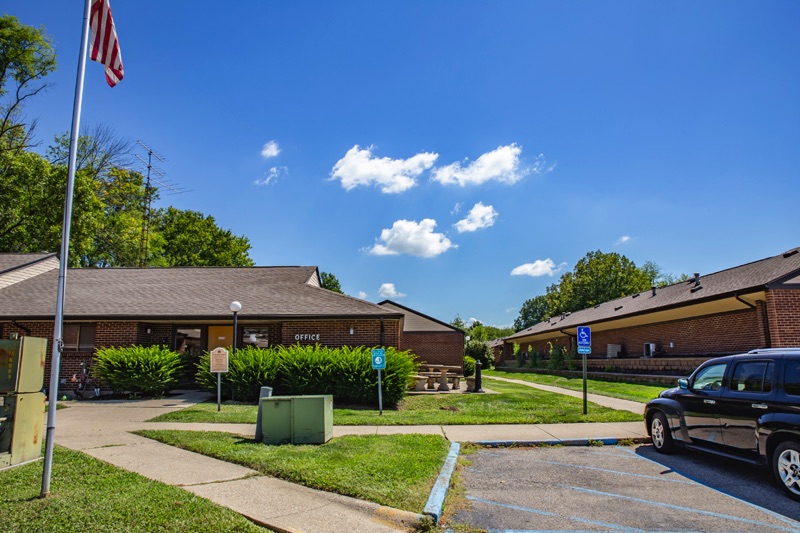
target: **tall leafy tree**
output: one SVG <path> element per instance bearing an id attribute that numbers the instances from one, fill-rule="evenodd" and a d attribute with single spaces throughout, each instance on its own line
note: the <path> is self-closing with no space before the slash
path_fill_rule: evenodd
<path id="1" fill-rule="evenodd" d="M 551 316 L 562 313 L 576 311 L 604 302 L 646 290 L 652 285 L 648 273 L 637 267 L 633 261 L 618 253 L 604 253 L 598 250 L 586 254 L 576 265 L 573 270 L 562 275 L 559 282 L 548 287 L 546 296 Z"/>
<path id="2" fill-rule="evenodd" d="M 547 296 L 543 295 L 539 295 L 524 302 L 520 310 L 519 315 L 515 320 L 513 326 L 514 331 L 517 332 L 530 327 L 549 317 L 549 306 Z"/>
<path id="3" fill-rule="evenodd" d="M 163 239 L 163 256 L 166 266 L 251 266 L 255 264 L 249 256 L 250 244 L 246 237 L 233 235 L 231 231 L 218 227 L 213 217 L 204 215 L 200 212 L 170 207 L 159 211 L 154 221 L 154 226 Z"/>
<path id="4" fill-rule="evenodd" d="M 35 121 L 26 124 L 24 113 L 24 104 L 31 98 L 46 89 L 47 85 L 42 79 L 56 69 L 56 57 L 50 38 L 42 28 L 36 28 L 21 24 L 15 16 L 3 15 L 0 19 L 0 152 L 17 152 L 33 145 L 32 137 L 35 126 Z"/>
<path id="5" fill-rule="evenodd" d="M 321 287 L 342 294 L 344 294 L 339 281 L 336 276 L 330 273 L 324 272 L 320 272 L 321 282 Z"/>

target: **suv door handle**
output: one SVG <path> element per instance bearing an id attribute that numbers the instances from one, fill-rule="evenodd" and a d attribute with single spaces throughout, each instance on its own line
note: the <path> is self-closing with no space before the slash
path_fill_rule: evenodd
<path id="1" fill-rule="evenodd" d="M 759 404 L 752 404 L 751 407 L 757 409 L 761 409 L 765 410 L 768 409 L 768 405 L 761 403 L 757 403 Z"/>
<path id="2" fill-rule="evenodd" d="M 716 403 L 716 401 L 714 400 L 708 399 L 704 399 L 703 403 L 704 402 L 706 404 L 712 404 L 712 405 Z"/>

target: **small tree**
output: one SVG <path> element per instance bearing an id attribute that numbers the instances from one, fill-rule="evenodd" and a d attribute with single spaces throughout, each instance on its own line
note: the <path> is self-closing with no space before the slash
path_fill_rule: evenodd
<path id="1" fill-rule="evenodd" d="M 487 342 L 477 340 L 471 340 L 467 342 L 465 349 L 465 355 L 472 357 L 477 361 L 480 361 L 483 368 L 491 368 L 492 362 L 492 354 Z"/>

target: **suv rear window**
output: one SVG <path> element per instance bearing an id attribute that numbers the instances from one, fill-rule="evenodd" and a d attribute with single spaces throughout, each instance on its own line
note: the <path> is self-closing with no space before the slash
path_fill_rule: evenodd
<path id="1" fill-rule="evenodd" d="M 772 389 L 772 378 L 774 365 L 772 361 L 744 361 L 736 364 L 731 381 L 731 390 L 741 392 L 770 392 Z"/>
<path id="2" fill-rule="evenodd" d="M 800 396 L 800 359 L 790 358 L 786 358 L 785 361 L 784 388 L 785 393 L 791 395 Z"/>

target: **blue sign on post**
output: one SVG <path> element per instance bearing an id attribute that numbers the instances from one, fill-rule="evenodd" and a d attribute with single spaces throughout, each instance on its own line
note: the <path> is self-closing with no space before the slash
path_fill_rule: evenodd
<path id="1" fill-rule="evenodd" d="M 386 368 L 385 348 L 381 348 L 379 349 L 372 349 L 372 368 L 376 370 L 382 370 Z"/>
<path id="2" fill-rule="evenodd" d="M 591 331 L 590 327 L 586 326 L 579 326 L 577 329 L 577 333 L 578 353 L 587 355 L 591 354 Z"/>

